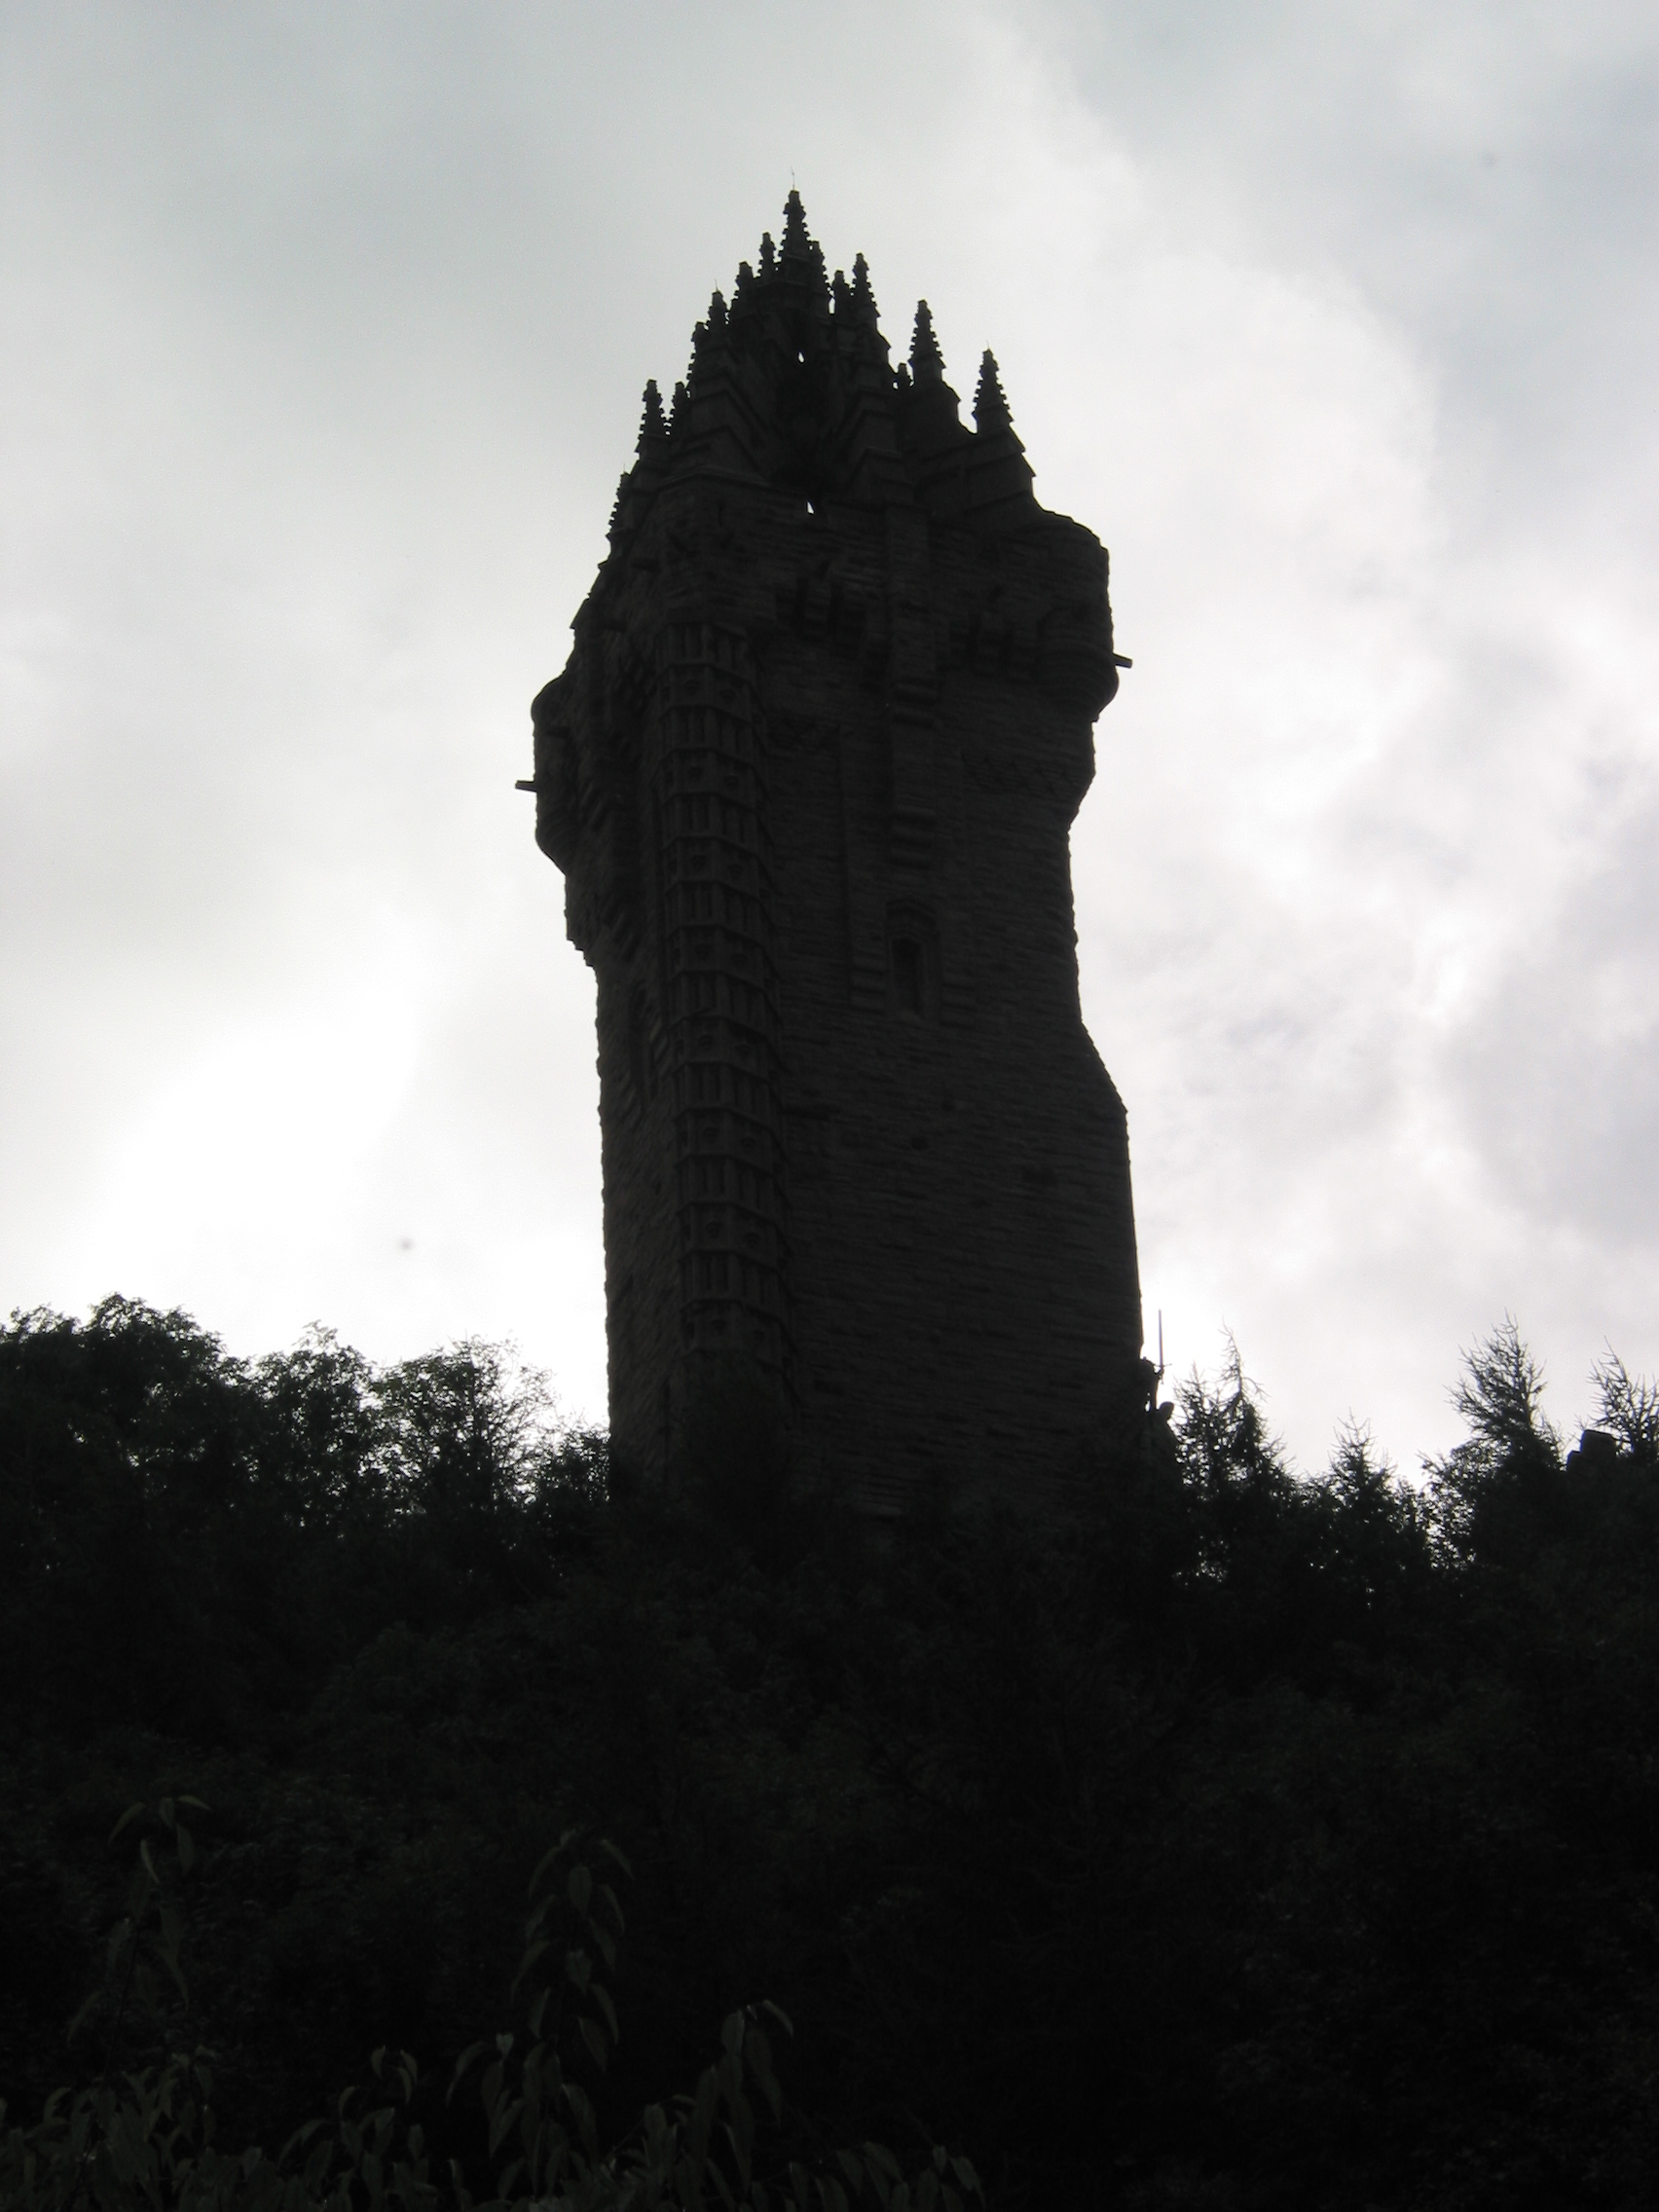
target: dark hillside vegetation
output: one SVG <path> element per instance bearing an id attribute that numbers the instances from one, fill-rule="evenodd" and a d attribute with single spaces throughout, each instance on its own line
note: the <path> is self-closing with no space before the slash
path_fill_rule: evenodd
<path id="1" fill-rule="evenodd" d="M 380 1371 L 326 1337 L 247 1365 L 183 1316 L 111 1300 L 85 1322 L 21 1315 L 0 1338 L 0 2083 L 15 2126 L 56 2085 L 211 2046 L 220 2144 L 278 2143 L 390 2046 L 418 2054 L 423 2120 L 442 2156 L 476 2157 L 472 2108 L 442 2101 L 456 2052 L 504 2024 L 532 1869 L 566 1829 L 611 1839 L 633 1867 L 614 1986 L 623 2039 L 594 2095 L 613 2135 L 664 2085 L 692 2083 L 734 2010 L 770 1998 L 792 2016 L 783 2140 L 799 2157 L 877 2136 L 902 2150 L 938 2138 L 972 2155 L 996 2206 L 1492 2208 L 1645 2205 L 1659 2200 L 1659 1399 L 1613 1364 L 1600 1375 L 1601 1429 L 1570 1453 L 1541 1413 L 1537 1372 L 1511 1326 L 1470 1360 L 1459 1399 L 1468 1440 L 1411 1486 L 1350 1434 L 1317 1479 L 1290 1471 L 1238 1371 L 1183 1388 L 1172 1423 L 1126 1442 L 1065 1521 L 924 1516 L 878 1548 L 823 1503 L 794 1495 L 767 1438 L 702 1436 L 681 1499 L 614 1495 L 601 1438 L 560 1432 L 535 1379 L 477 1344 Z M 69 2021 L 99 1978 L 132 1860 L 109 1835 L 129 1803 L 200 1797 L 180 1955 L 193 2010 Z"/>

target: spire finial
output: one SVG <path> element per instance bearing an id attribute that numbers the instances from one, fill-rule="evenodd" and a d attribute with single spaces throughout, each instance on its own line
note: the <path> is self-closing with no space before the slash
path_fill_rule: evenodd
<path id="1" fill-rule="evenodd" d="M 979 434 L 1012 430 L 1012 418 L 1002 386 L 994 353 L 988 349 L 983 352 L 973 407 L 976 429 Z"/>
<path id="2" fill-rule="evenodd" d="M 771 235 L 768 231 L 762 235 L 759 251 L 757 276 L 763 279 L 774 276 L 776 269 L 776 251 Z"/>
<path id="3" fill-rule="evenodd" d="M 855 308 L 861 311 L 868 311 L 872 318 L 877 311 L 870 282 L 867 261 L 861 251 L 856 257 L 853 266 L 852 299 Z"/>
<path id="4" fill-rule="evenodd" d="M 671 441 L 689 426 L 689 395 L 685 381 L 676 382 L 668 424 L 668 431 Z"/>
<path id="5" fill-rule="evenodd" d="M 668 427 L 658 387 L 654 379 L 648 381 L 645 387 L 643 414 L 636 454 L 642 459 L 667 437 Z"/>
<path id="6" fill-rule="evenodd" d="M 944 365 L 934 330 L 930 307 L 925 299 L 918 303 L 909 356 L 912 375 L 917 387 L 943 381 Z"/>
<path id="7" fill-rule="evenodd" d="M 727 325 L 726 304 L 720 292 L 717 289 L 712 295 L 707 316 L 694 325 L 687 382 L 696 385 L 709 368 L 716 355 L 722 350 Z"/>
<path id="8" fill-rule="evenodd" d="M 799 192 L 792 185 L 785 205 L 785 220 L 782 243 L 782 253 L 785 258 L 806 257 L 812 243 Z"/>

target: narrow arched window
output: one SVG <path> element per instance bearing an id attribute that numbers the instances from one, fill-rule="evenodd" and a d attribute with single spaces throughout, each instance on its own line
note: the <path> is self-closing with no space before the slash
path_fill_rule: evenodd
<path id="1" fill-rule="evenodd" d="M 925 1012 L 925 959 L 923 945 L 917 938 L 900 935 L 893 938 L 891 945 L 892 985 L 894 1004 L 899 1011 L 919 1018 Z"/>
<path id="2" fill-rule="evenodd" d="M 888 1006 L 891 1012 L 912 1022 L 930 1025 L 938 1018 L 941 965 L 938 929 L 931 911 L 919 905 L 895 904 L 889 908 L 887 919 Z"/>

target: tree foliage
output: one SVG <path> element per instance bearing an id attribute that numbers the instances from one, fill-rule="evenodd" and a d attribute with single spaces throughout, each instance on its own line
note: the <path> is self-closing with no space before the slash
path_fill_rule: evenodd
<path id="1" fill-rule="evenodd" d="M 964 2144 L 999 2204 L 1486 2207 L 1644 2204 L 1659 2194 L 1659 1395 L 1610 1358 L 1598 1373 L 1599 1425 L 1572 1451 L 1543 1413 L 1542 1378 L 1512 1322 L 1470 1355 L 1457 1398 L 1466 1440 L 1409 1482 L 1349 1428 L 1316 1477 L 1291 1468 L 1237 1360 L 1179 1390 L 1173 1420 L 1119 1441 L 1060 1514 L 925 1515 L 875 1542 L 793 1483 L 775 1438 L 697 1432 L 680 1494 L 613 1495 L 602 1440 L 561 1430 L 537 1380 L 477 1344 L 381 1371 L 322 1334 L 283 1356 L 242 1364 L 186 1319 L 112 1300 L 84 1323 L 27 1314 L 0 1338 L 0 2082 L 16 2123 L 66 2081 L 55 2127 L 130 2074 L 162 2132 L 203 2095 L 175 2053 L 208 2046 L 219 2143 L 276 2142 L 330 2102 L 375 2046 L 422 2052 L 413 2089 L 362 2107 L 421 2129 L 431 2175 L 489 2166 L 483 2108 L 438 2093 L 437 2060 L 476 2038 L 522 1941 L 516 1902 L 550 1832 L 608 1833 L 635 1867 L 629 1941 L 608 1985 L 629 2032 L 588 2085 L 600 2146 L 644 2145 L 641 2118 L 736 2018 L 744 2068 L 763 1993 L 796 2024 L 772 2169 L 825 2176 L 838 2143 Z M 190 1796 L 196 1899 L 172 1945 L 195 2013 L 154 1957 L 155 2013 L 96 2008 L 64 2039 L 111 1921 L 137 1924 L 105 1851 L 124 1807 Z"/>

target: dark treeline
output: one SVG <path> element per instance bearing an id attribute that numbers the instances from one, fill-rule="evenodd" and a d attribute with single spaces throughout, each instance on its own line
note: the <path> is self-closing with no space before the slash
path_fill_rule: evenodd
<path id="1" fill-rule="evenodd" d="M 732 2008 L 770 1997 L 796 2024 L 782 2069 L 795 2142 L 944 2140 L 971 2154 L 1000 2206 L 1554 2208 L 1659 2202 L 1659 1400 L 1613 1364 L 1600 1375 L 1602 1434 L 1570 1454 L 1540 1412 L 1537 1372 L 1511 1327 L 1471 1359 L 1459 1398 L 1468 1441 L 1409 1485 L 1350 1435 L 1319 1478 L 1293 1475 L 1237 1371 L 1182 1389 L 1174 1419 L 1108 1456 L 1063 1517 L 923 1514 L 880 1545 L 791 1482 L 772 1437 L 704 1422 L 675 1498 L 630 1494 L 610 1479 L 602 1438 L 559 1432 L 535 1380 L 479 1345 L 379 1371 L 327 1337 L 247 1365 L 184 1317 L 112 1300 L 84 1323 L 29 1314 L 0 1336 L 0 2085 L 15 2122 L 58 2083 L 145 2061 L 174 2032 L 217 2051 L 219 2140 L 275 2142 L 361 2076 L 372 2046 L 406 2046 L 442 2085 L 456 2051 L 502 2024 L 531 1868 L 567 1827 L 612 1838 L 634 1867 L 614 1986 L 624 2033 L 602 2100 L 617 2127 L 647 2097 L 693 2080 Z M 190 2024 L 65 2034 L 99 1968 L 129 1860 L 109 1833 L 130 1801 L 187 1792 L 206 1801 L 186 1903 Z M 428 2125 L 469 2144 L 435 2093 Z"/>

